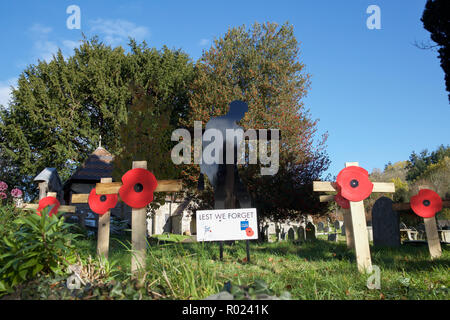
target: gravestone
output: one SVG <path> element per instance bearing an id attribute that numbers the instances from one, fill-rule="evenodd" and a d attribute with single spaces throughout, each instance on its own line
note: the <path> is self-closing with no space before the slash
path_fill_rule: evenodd
<path id="1" fill-rule="evenodd" d="M 316 228 L 314 224 L 310 222 L 308 222 L 305 229 L 306 239 L 308 241 L 312 241 L 316 240 Z"/>
<path id="2" fill-rule="evenodd" d="M 289 229 L 287 233 L 287 239 L 290 241 L 294 241 L 295 239 L 295 232 L 293 228 L 292 227 L 290 228 Z"/>
<path id="3" fill-rule="evenodd" d="M 374 246 L 399 247 L 401 244 L 400 240 L 399 219 L 399 214 L 392 209 L 392 200 L 386 197 L 380 197 L 375 203 L 372 209 L 372 217 L 373 239 Z"/>
<path id="4" fill-rule="evenodd" d="M 346 235 L 345 224 L 343 224 L 341 228 L 341 235 L 345 236 Z"/>
<path id="5" fill-rule="evenodd" d="M 338 233 L 331 233 L 329 234 L 328 235 L 328 241 L 337 242 L 338 239 L 337 234 Z"/>
<path id="6" fill-rule="evenodd" d="M 317 231 L 320 232 L 324 231 L 324 224 L 323 222 L 319 222 L 317 225 Z"/>
<path id="7" fill-rule="evenodd" d="M 298 234 L 298 238 L 299 242 L 303 242 L 307 240 L 306 239 L 305 227 L 303 227 L 302 225 L 298 228 L 297 232 Z"/>
<path id="8" fill-rule="evenodd" d="M 269 223 L 267 232 L 268 234 L 268 242 L 273 242 L 275 241 L 272 236 L 272 235 L 276 235 L 274 236 L 277 237 L 277 233 L 275 223 Z"/>
<path id="9" fill-rule="evenodd" d="M 336 220 L 333 225 L 334 225 L 334 227 L 336 231 L 337 232 L 341 231 L 341 229 L 343 225 L 343 221 Z"/>

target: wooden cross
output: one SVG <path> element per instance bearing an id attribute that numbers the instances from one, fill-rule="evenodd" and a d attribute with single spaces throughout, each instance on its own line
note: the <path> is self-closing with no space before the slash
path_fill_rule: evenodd
<path id="1" fill-rule="evenodd" d="M 442 255 L 442 251 L 440 243 L 440 239 L 437 228 L 436 220 L 435 216 L 428 218 L 423 218 L 424 220 L 425 230 L 427 238 L 427 241 L 431 258 L 432 259 L 438 258 Z M 411 209 L 410 203 L 401 203 L 399 204 L 393 204 L 393 210 L 398 210 L 398 211 Z M 450 201 L 443 201 L 443 208 L 450 208 Z M 419 190 L 426 188 L 425 186 L 419 186 Z"/>
<path id="2" fill-rule="evenodd" d="M 70 213 L 75 213 L 77 207 L 73 206 L 61 205 L 58 210 L 58 211 Z M 32 210 L 36 211 L 38 209 L 39 205 L 39 204 L 24 203 L 20 208 L 20 209 L 25 210 Z M 49 192 L 45 195 L 48 197 L 52 197 L 56 198 L 57 197 L 57 193 L 55 192 Z M 45 197 L 45 196 L 41 198 L 39 199 L 41 199 Z"/>
<path id="3" fill-rule="evenodd" d="M 110 209 L 107 212 L 99 216 L 97 228 L 98 228 L 97 239 L 97 253 L 99 256 L 103 256 L 107 259 L 108 258 L 109 248 L 110 223 Z M 89 194 L 73 194 L 71 201 L 73 203 L 88 203 Z M 112 178 L 101 178 L 101 183 L 108 183 L 112 182 Z"/>
<path id="4" fill-rule="evenodd" d="M 147 216 L 146 208 L 136 209 L 132 208 L 132 249 L 133 251 L 131 263 L 131 270 L 134 274 L 140 269 L 145 269 L 145 263 L 147 239 L 147 232 L 146 228 Z M 99 218 L 98 229 L 98 243 L 97 247 L 98 253 L 106 256 L 109 248 L 109 237 L 110 229 L 109 225 L 110 215 L 110 210 Z M 98 195 L 118 194 L 123 182 L 112 182 L 112 178 L 103 178 L 100 183 L 97 183 L 95 189 Z M 157 187 L 154 192 L 178 192 L 182 190 L 182 180 L 159 180 Z M 89 194 L 72 194 L 72 203 L 88 203 Z M 132 168 L 140 168 L 147 169 L 147 161 L 133 161 Z M 117 199 L 121 201 L 119 194 Z"/>
<path id="5" fill-rule="evenodd" d="M 356 255 L 358 270 L 361 272 L 371 272 L 372 270 L 368 232 L 366 222 L 363 201 L 354 202 L 350 201 L 350 219 L 353 229 L 353 241 Z M 313 190 L 316 192 L 330 192 L 337 191 L 334 183 L 329 182 L 313 181 Z M 374 182 L 372 192 L 386 192 L 391 193 L 395 192 L 395 187 L 393 183 L 386 183 Z M 358 166 L 358 162 L 346 162 L 345 167 L 354 166 Z M 323 196 L 320 201 L 332 200 L 334 196 Z M 347 232 L 347 224 L 346 226 L 346 234 Z"/>

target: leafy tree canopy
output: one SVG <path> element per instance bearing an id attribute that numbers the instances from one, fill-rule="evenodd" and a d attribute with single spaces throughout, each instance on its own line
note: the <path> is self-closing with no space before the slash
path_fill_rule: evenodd
<path id="1" fill-rule="evenodd" d="M 188 90 L 194 71 L 193 64 L 188 56 L 179 50 L 171 50 L 164 46 L 162 50 L 147 47 L 146 43 L 138 44 L 130 39 L 130 52 L 126 53 L 122 47 L 112 48 L 104 44 L 94 37 L 90 40 L 85 39 L 72 56 L 65 58 L 59 50 L 50 62 L 40 61 L 35 65 L 28 66 L 19 76 L 18 87 L 12 91 L 12 100 L 9 106 L 0 108 L 0 180 L 5 180 L 11 185 L 19 186 L 31 193 L 35 192 L 32 182 L 33 177 L 45 167 L 56 167 L 63 181 L 67 179 L 76 167 L 81 164 L 96 147 L 99 135 L 103 137 L 103 144 L 112 154 L 117 155 L 121 149 L 120 129 L 127 123 L 129 106 L 132 100 L 131 84 L 141 87 L 145 90 L 151 90 L 155 97 L 156 113 L 169 106 L 168 112 L 171 124 L 176 124 L 184 115 L 187 108 Z"/>
<path id="2" fill-rule="evenodd" d="M 421 20 L 425 29 L 431 33 L 431 39 L 436 43 L 438 47 L 439 58 L 441 62 L 441 66 L 445 73 L 446 90 L 450 93 L 450 0 L 427 0 Z M 449 101 L 450 99 L 450 94 L 449 95 Z"/>
<path id="3" fill-rule="evenodd" d="M 240 173 L 255 201 L 260 216 L 275 219 L 297 218 L 300 213 L 316 214 L 326 209 L 326 205 L 310 206 L 319 201 L 309 201 L 313 197 L 312 188 L 312 180 L 319 179 L 322 173 L 328 168 L 329 160 L 324 150 L 326 135 L 316 140 L 317 121 L 312 119 L 303 101 L 310 85 L 310 76 L 304 72 L 304 65 L 300 60 L 300 50 L 292 25 L 287 23 L 280 25 L 273 23 L 255 24 L 247 30 L 245 26 L 230 28 L 224 36 L 215 40 L 213 46 L 203 54 L 196 65 L 197 73 L 192 88 L 189 116 L 184 123 L 186 127 L 193 127 L 193 121 L 202 121 L 204 126 L 211 117 L 227 114 L 228 104 L 234 100 L 241 100 L 248 103 L 249 109 L 240 124 L 246 129 L 259 129 L 280 128 L 282 139 L 280 146 L 280 169 L 275 176 L 260 176 L 260 165 L 241 166 Z M 199 172 L 198 166 L 186 166 L 184 174 L 195 183 Z"/>

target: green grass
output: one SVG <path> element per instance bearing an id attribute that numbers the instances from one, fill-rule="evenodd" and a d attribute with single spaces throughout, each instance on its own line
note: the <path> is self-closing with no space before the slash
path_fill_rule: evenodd
<path id="1" fill-rule="evenodd" d="M 347 249 L 344 241 L 333 243 L 323 240 L 308 243 L 298 244 L 288 242 L 266 243 L 250 242 L 251 262 L 246 262 L 245 242 L 237 242 L 233 245 L 224 245 L 224 260 L 219 262 L 219 247 L 217 243 L 183 243 L 177 242 L 151 243 L 148 248 L 146 275 L 147 292 L 154 292 L 157 297 L 171 299 L 202 299 L 219 291 L 227 281 L 240 285 L 250 284 L 259 279 L 264 280 L 277 296 L 284 291 L 290 292 L 293 299 L 439 299 L 446 300 L 450 299 L 450 252 L 448 246 L 443 247 L 443 254 L 441 258 L 431 262 L 427 246 L 410 247 L 406 246 L 396 249 L 371 247 L 372 263 L 380 267 L 381 273 L 381 290 L 369 290 L 366 285 L 369 275 L 357 272 L 354 252 Z M 115 261 L 119 279 L 126 282 L 129 277 L 131 254 L 123 245 L 129 243 L 128 237 L 117 238 L 112 237 L 110 249 L 110 261 Z M 85 254 L 95 254 L 95 241 L 84 240 L 79 250 Z"/>

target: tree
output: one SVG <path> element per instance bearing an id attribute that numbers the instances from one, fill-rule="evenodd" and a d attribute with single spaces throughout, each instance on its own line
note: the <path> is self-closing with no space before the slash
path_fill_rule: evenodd
<path id="1" fill-rule="evenodd" d="M 240 169 L 240 174 L 256 202 L 260 217 L 270 217 L 274 219 L 285 219 L 291 217 L 298 217 L 298 213 L 319 213 L 321 208 L 311 206 L 312 192 L 311 181 L 318 178 L 329 165 L 328 157 L 324 151 L 325 135 L 315 144 L 317 120 L 312 120 L 302 100 L 306 94 L 310 84 L 309 75 L 304 72 L 304 66 L 299 60 L 299 47 L 293 31 L 293 27 L 287 23 L 281 26 L 274 23 L 260 24 L 256 23 L 247 31 L 244 26 L 229 29 L 225 36 L 215 40 L 213 46 L 205 52 L 196 64 L 197 74 L 192 87 L 189 118 L 183 123 L 187 127 L 193 127 L 193 120 L 202 121 L 203 125 L 212 117 L 226 114 L 230 101 L 241 100 L 247 102 L 249 109 L 245 117 L 240 123 L 244 129 L 262 129 L 277 128 L 281 129 L 282 141 L 280 145 L 280 169 L 275 176 L 260 176 L 260 165 L 243 165 Z M 198 166 L 186 166 L 184 172 L 190 181 L 195 183 L 198 176 Z"/>
<path id="2" fill-rule="evenodd" d="M 446 157 L 450 157 L 450 146 L 441 145 L 433 152 L 429 153 L 427 149 L 423 150 L 418 154 L 413 151 L 409 159 L 407 166 L 407 170 L 406 181 L 412 182 L 424 173 L 429 165 L 436 164 L 440 161 Z"/>
<path id="3" fill-rule="evenodd" d="M 447 0 L 427 0 L 421 20 L 425 29 L 431 33 L 431 39 L 436 43 L 438 47 L 439 58 L 441 62 L 441 66 L 445 74 L 446 92 L 450 92 L 450 2 Z M 449 101 L 450 99 L 450 94 L 449 95 Z"/>
<path id="4" fill-rule="evenodd" d="M 12 101 L 9 106 L 0 108 L 0 179 L 7 181 L 11 185 L 21 186 L 32 195 L 36 193 L 31 182 L 33 177 L 45 167 L 56 167 L 62 180 L 66 180 L 97 146 L 98 136 L 102 135 L 104 145 L 113 155 L 117 155 L 121 149 L 120 129 L 126 125 L 128 108 L 132 99 L 131 83 L 155 94 L 155 104 L 160 108 L 171 106 L 169 114 L 171 123 L 177 123 L 184 115 L 187 108 L 188 91 L 194 70 L 192 63 L 187 55 L 178 50 L 170 50 L 165 47 L 161 50 L 147 48 L 145 42 L 139 45 L 134 40 L 130 41 L 131 52 L 126 54 L 122 47 L 112 48 L 102 43 L 95 37 L 90 40 L 84 39 L 80 47 L 75 49 L 73 56 L 64 58 L 60 50 L 49 63 L 41 61 L 26 68 L 19 77 L 17 89 L 12 91 Z"/>

